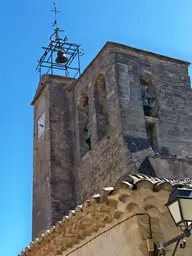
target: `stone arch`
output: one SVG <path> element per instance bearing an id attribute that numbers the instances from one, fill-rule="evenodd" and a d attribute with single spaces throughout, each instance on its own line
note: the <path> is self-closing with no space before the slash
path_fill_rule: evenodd
<path id="1" fill-rule="evenodd" d="M 107 100 L 106 95 L 107 95 L 106 91 L 106 87 L 105 78 L 103 74 L 99 74 L 95 82 L 94 86 L 94 90 L 95 108 L 96 114 L 97 130 L 98 140 L 102 139 L 102 138 L 108 134 L 109 130 L 108 110 L 107 105 Z"/>
<path id="2" fill-rule="evenodd" d="M 89 110 L 89 98 L 87 94 L 88 93 L 81 93 L 78 97 L 78 112 L 79 130 L 79 135 L 80 149 L 80 153 L 81 157 L 87 153 L 91 148 L 91 134 L 90 129 Z"/>

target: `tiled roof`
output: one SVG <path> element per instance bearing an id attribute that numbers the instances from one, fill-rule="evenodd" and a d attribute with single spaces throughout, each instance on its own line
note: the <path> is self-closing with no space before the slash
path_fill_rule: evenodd
<path id="1" fill-rule="evenodd" d="M 31 242 L 29 246 L 24 249 L 19 256 L 31 256 L 42 255 L 38 253 L 43 251 L 47 255 L 59 255 L 60 252 L 66 250 L 94 232 L 97 232 L 100 227 L 104 227 L 106 223 L 110 222 L 114 219 L 118 219 L 122 214 L 115 206 L 114 202 L 119 190 L 124 189 L 133 190 L 137 190 L 142 187 L 149 188 L 154 192 L 158 192 L 161 190 L 172 191 L 176 187 L 181 187 L 192 188 L 192 178 L 177 179 L 152 177 L 140 174 L 136 174 L 132 175 L 128 175 L 123 177 L 112 187 L 103 188 L 100 194 L 93 195 L 90 199 L 85 201 L 82 205 L 78 205 L 75 209 L 69 212 L 68 216 L 64 216 L 62 220 L 57 222 L 55 226 L 41 234 L 40 237 Z M 61 234 L 60 243 L 58 238 Z M 53 240 L 57 238 L 57 242 Z"/>

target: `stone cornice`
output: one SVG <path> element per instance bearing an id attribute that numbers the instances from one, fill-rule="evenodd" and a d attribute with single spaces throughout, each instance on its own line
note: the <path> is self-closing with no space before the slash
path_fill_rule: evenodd
<path id="1" fill-rule="evenodd" d="M 88 69 L 92 66 L 102 53 L 108 50 L 112 53 L 119 53 L 118 48 L 121 49 L 127 50 L 131 52 L 134 52 L 146 55 L 147 56 L 152 56 L 159 59 L 171 62 L 180 64 L 185 65 L 188 67 L 191 63 L 186 61 L 181 60 L 166 56 L 151 52 L 139 49 L 121 44 L 113 42 L 108 41 L 108 43 L 107 41 L 101 50 L 100 50 L 94 58 L 88 65 L 80 76 L 74 83 L 74 85 L 81 79 L 83 78 Z M 116 46 L 116 50 L 115 48 Z"/>
<path id="2" fill-rule="evenodd" d="M 75 79 L 63 76 L 54 75 L 50 75 L 46 74 L 47 75 L 42 75 L 41 79 L 40 80 L 34 97 L 31 103 L 31 105 L 34 105 L 35 103 L 38 99 L 42 93 L 48 83 L 55 83 L 70 85 L 75 81 L 77 80 Z"/>
<path id="3" fill-rule="evenodd" d="M 192 63 L 178 59 L 167 56 L 166 56 L 159 54 L 155 53 L 140 49 L 136 48 L 121 44 L 113 42 L 107 42 L 106 45 L 109 45 L 114 46 L 118 48 L 123 48 L 121 49 L 128 50 L 134 52 L 140 53 L 147 56 L 153 56 L 159 59 L 162 59 L 163 60 L 172 62 L 182 64 L 188 66 Z"/>

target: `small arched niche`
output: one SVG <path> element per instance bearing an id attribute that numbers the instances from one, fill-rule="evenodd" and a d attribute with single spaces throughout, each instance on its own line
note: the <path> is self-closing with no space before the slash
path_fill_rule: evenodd
<path id="1" fill-rule="evenodd" d="M 78 112 L 79 130 L 80 149 L 80 155 L 82 156 L 86 154 L 91 148 L 91 134 L 89 116 L 89 99 L 87 93 L 81 93 L 78 97 Z"/>
<path id="2" fill-rule="evenodd" d="M 108 134 L 109 130 L 108 110 L 107 105 L 106 91 L 106 87 L 105 78 L 103 74 L 99 74 L 94 85 L 94 92 L 95 106 L 96 112 L 97 126 L 97 130 L 98 140 L 100 140 Z"/>

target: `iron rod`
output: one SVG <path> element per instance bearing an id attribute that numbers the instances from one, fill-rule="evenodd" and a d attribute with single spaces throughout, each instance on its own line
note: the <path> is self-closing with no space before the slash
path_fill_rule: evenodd
<path id="1" fill-rule="evenodd" d="M 184 232 L 183 234 L 181 234 L 178 236 L 164 243 L 163 242 L 164 247 L 166 247 L 178 241 L 179 241 L 185 237 L 185 236 Z"/>
<path id="2" fill-rule="evenodd" d="M 174 249 L 172 256 L 175 256 L 175 254 L 177 250 L 178 246 L 180 242 L 180 240 L 178 240 Z"/>

